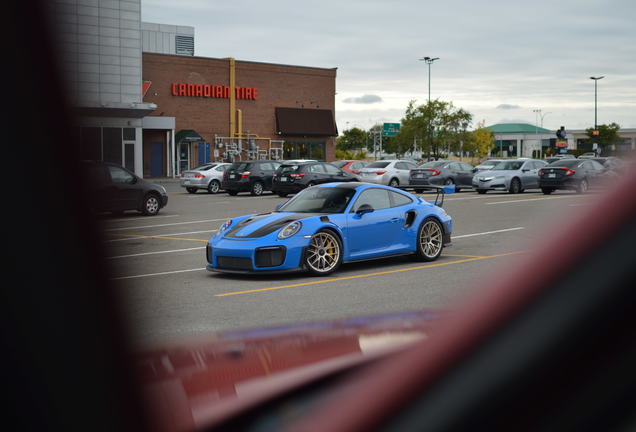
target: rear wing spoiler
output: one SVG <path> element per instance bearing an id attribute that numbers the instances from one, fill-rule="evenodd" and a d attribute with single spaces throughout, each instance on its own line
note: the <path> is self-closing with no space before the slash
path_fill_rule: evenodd
<path id="1" fill-rule="evenodd" d="M 401 185 L 396 187 L 406 191 L 410 190 L 425 191 L 427 190 L 436 192 L 436 196 L 435 200 L 433 204 L 439 207 L 443 207 L 444 199 L 445 195 L 455 193 L 455 184 L 440 186 L 430 185 Z"/>

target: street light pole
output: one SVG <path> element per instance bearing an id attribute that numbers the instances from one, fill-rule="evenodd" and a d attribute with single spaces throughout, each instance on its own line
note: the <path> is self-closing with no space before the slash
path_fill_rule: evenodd
<path id="1" fill-rule="evenodd" d="M 594 80 L 594 100 L 595 104 L 594 113 L 595 118 L 594 123 L 594 130 L 597 130 L 597 81 L 604 78 L 604 76 L 599 76 L 601 77 L 590 77 L 590 79 Z"/>
<path id="2" fill-rule="evenodd" d="M 432 58 L 427 56 L 419 59 L 421 61 L 425 61 L 428 66 L 428 104 L 430 110 L 431 92 L 431 65 L 434 61 L 439 60 L 439 57 Z M 431 125 L 431 120 L 429 115 L 429 146 L 432 150 L 432 141 L 433 139 Z"/>

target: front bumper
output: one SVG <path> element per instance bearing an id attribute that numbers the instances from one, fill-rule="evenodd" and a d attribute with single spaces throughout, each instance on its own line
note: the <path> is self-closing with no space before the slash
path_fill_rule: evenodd
<path id="1" fill-rule="evenodd" d="M 310 239 L 300 235 L 296 235 L 284 240 L 278 240 L 275 235 L 266 238 L 252 239 L 245 239 L 213 238 L 206 247 L 207 270 L 217 272 L 246 274 L 253 273 L 263 274 L 268 273 L 280 273 L 293 272 L 302 270 L 303 255 L 305 248 L 309 245 Z"/>
<path id="2" fill-rule="evenodd" d="M 510 183 L 509 185 L 510 179 L 503 177 L 498 177 L 491 180 L 482 180 L 476 176 L 472 179 L 472 185 L 474 189 L 489 190 L 493 190 L 506 191 L 509 189 Z"/>

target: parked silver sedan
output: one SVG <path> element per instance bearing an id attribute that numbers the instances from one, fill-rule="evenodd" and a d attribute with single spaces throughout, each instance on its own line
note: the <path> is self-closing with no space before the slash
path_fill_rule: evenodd
<path id="1" fill-rule="evenodd" d="M 200 189 L 206 189 L 208 193 L 215 194 L 221 190 L 221 183 L 225 170 L 232 164 L 228 163 L 208 163 L 191 170 L 185 171 L 180 175 L 180 184 L 191 194 L 195 193 Z"/>
<path id="2" fill-rule="evenodd" d="M 416 164 L 411 161 L 405 160 L 382 160 L 373 162 L 361 169 L 358 178 L 363 182 L 368 182 L 396 187 L 400 185 L 409 185 L 409 180 L 410 170 L 417 168 Z"/>
<path id="3" fill-rule="evenodd" d="M 472 181 L 473 187 L 478 193 L 483 194 L 490 190 L 507 191 L 511 193 L 518 193 L 522 192 L 526 189 L 539 188 L 539 178 L 538 173 L 539 169 L 547 165 L 545 161 L 530 159 L 517 159 L 498 162 L 491 170 L 480 171 L 475 174 Z"/>

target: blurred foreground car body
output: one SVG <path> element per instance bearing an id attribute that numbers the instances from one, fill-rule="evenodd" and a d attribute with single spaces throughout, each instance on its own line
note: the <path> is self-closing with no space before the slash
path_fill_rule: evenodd
<path id="1" fill-rule="evenodd" d="M 86 216 L 89 204 L 83 182 L 78 182 L 79 162 L 68 143 L 68 129 L 72 124 L 65 103 L 54 55 L 42 34 L 46 32 L 45 5 L 34 1 L 15 3 L 18 14 L 8 21 L 16 32 L 29 25 L 42 31 L 25 34 L 21 45 L 8 44 L 21 68 L 5 68 L 10 102 L 9 125 L 29 121 L 29 134 L 46 160 L 48 187 L 41 188 L 41 176 L 23 176 L 22 189 L 9 188 L 7 200 L 24 210 L 10 222 L 21 222 L 8 232 L 14 258 L 8 269 L 21 286 L 2 290 L 7 311 L 3 316 L 3 389 L 6 395 L 5 423 L 15 430 L 73 430 L 136 431 L 197 429 L 209 431 L 272 430 L 317 431 L 427 430 L 552 431 L 633 431 L 636 425 L 633 402 L 636 398 L 634 329 L 636 325 L 636 268 L 633 262 L 633 246 L 636 242 L 636 201 L 623 195 L 636 188 L 636 172 L 631 171 L 564 224 L 551 231 L 523 263 L 483 284 L 483 288 L 446 316 L 440 318 L 423 342 L 354 360 L 346 357 L 316 364 L 311 370 L 272 377 L 266 349 L 252 363 L 278 382 L 230 389 L 240 397 L 219 404 L 220 394 L 200 389 L 211 388 L 229 375 L 232 363 L 225 360 L 243 356 L 239 334 L 219 352 L 205 347 L 219 339 L 189 344 L 186 356 L 174 355 L 170 347 L 154 349 L 155 357 L 142 355 L 132 360 L 122 303 L 100 246 L 104 237 L 95 220 Z M 41 200 L 24 200 L 24 188 L 38 190 L 48 203 L 47 224 L 41 224 Z M 151 382 L 154 374 L 187 372 L 190 366 L 194 379 L 184 383 L 177 379 Z M 46 259 L 33 271 L 33 244 Z M 9 128 L 9 142 L 18 142 L 25 128 Z M 27 160 L 33 150 L 31 146 L 16 146 L 19 158 Z M 8 164 L 10 178 L 17 177 L 24 168 Z M 210 375 L 201 374 L 202 365 L 215 364 L 228 367 L 209 367 Z M 555 248 L 567 252 L 552 260 Z M 302 340 L 287 346 L 303 349 Z M 286 341 L 279 339 L 276 344 L 284 351 Z M 25 111 L 40 119 L 33 123 Z"/>

